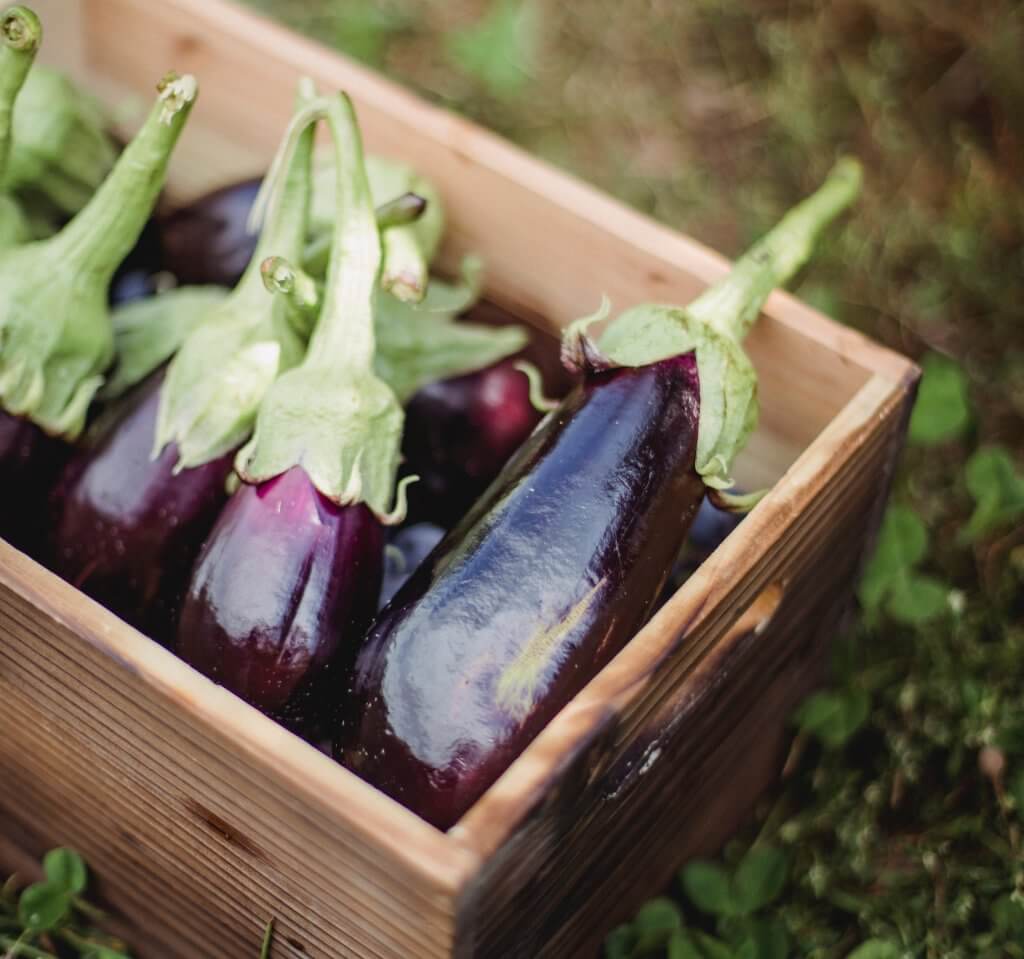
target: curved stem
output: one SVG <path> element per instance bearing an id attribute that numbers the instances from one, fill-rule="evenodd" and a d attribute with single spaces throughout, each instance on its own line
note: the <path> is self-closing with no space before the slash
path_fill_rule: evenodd
<path id="1" fill-rule="evenodd" d="M 285 257 L 273 256 L 263 260 L 260 266 L 262 279 L 265 289 L 272 294 L 283 296 L 288 304 L 289 318 L 301 336 L 308 338 L 314 328 L 321 301 L 321 294 L 316 281 L 304 271 L 294 266 Z"/>
<path id="2" fill-rule="evenodd" d="M 379 229 L 384 230 L 411 224 L 420 218 L 426 210 L 428 200 L 413 192 L 408 192 L 376 207 L 376 216 Z"/>
<path id="3" fill-rule="evenodd" d="M 181 132 L 198 92 L 197 83 L 191 75 L 179 76 L 173 73 L 167 75 L 158 86 L 158 99 L 143 126 L 119 157 L 113 169 L 87 204 L 56 236 L 45 242 L 65 261 L 73 262 L 80 273 L 91 272 L 108 281 L 135 243 L 153 207 L 162 184 L 171 152 Z"/>
<path id="4" fill-rule="evenodd" d="M 364 163 L 361 138 L 353 107 L 347 95 L 340 93 L 324 102 L 324 116 L 335 142 L 338 214 L 336 220 L 321 317 L 311 339 L 306 361 L 332 363 L 339 356 L 346 356 L 346 366 L 371 371 L 374 357 L 374 306 L 382 256 L 381 241 Z"/>
<path id="5" fill-rule="evenodd" d="M 10 146 L 13 111 L 16 98 L 25 80 L 42 40 L 42 27 L 36 14 L 24 6 L 15 6 L 6 11 L 0 21 L 0 109 L 0 179 L 5 173 Z"/>
<path id="6" fill-rule="evenodd" d="M 821 187 L 813 194 L 795 207 L 768 233 L 737 260 L 728 276 L 707 290 L 685 308 L 692 319 L 705 323 L 725 335 L 740 341 L 753 325 L 765 300 L 775 288 L 786 283 L 810 257 L 818 234 L 856 198 L 862 179 L 861 166 L 854 158 L 846 157 L 837 162 Z"/>

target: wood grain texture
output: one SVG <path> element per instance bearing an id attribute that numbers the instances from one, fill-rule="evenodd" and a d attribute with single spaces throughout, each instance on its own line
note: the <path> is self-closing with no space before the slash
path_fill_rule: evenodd
<path id="1" fill-rule="evenodd" d="M 574 699 L 450 833 L 441 834 L 206 679 L 3 543 L 0 550 L 0 864 L 13 864 L 60 842 L 80 847 L 104 878 L 99 893 L 146 957 L 251 959 L 267 918 L 278 920 L 277 955 L 295 957 L 565 957 L 591 954 L 603 933 L 664 881 L 687 854 L 712 849 L 746 812 L 777 769 L 785 716 L 819 674 L 825 642 L 848 600 L 850 584 L 879 519 L 917 376 L 913 365 L 782 293 L 773 295 L 748 345 L 760 377 L 764 416 L 737 472 L 748 487 L 777 482 L 773 491 L 606 669 Z M 488 263 L 487 296 L 521 317 L 556 329 L 593 307 L 603 291 L 621 308 L 643 300 L 684 301 L 724 273 L 723 258 L 350 62 L 220 0 L 36 0 L 48 32 L 43 52 L 121 107 L 127 130 L 137 123 L 155 82 L 170 66 L 199 76 L 201 96 L 173 161 L 170 194 L 179 198 L 263 168 L 290 113 L 295 82 L 301 73 L 353 94 L 369 145 L 377 152 L 410 158 L 440 185 L 449 213 L 448 266 L 472 249 Z"/>

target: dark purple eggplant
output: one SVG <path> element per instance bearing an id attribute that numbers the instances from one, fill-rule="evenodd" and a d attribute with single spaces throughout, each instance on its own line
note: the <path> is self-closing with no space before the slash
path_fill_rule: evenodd
<path id="1" fill-rule="evenodd" d="M 166 277 L 159 231 L 156 219 L 149 219 L 134 246 L 119 266 L 111 282 L 109 293 L 109 301 L 113 306 L 156 294 L 164 284 L 162 277 Z"/>
<path id="2" fill-rule="evenodd" d="M 110 418 L 96 444 L 82 450 L 68 463 L 54 491 L 54 520 L 51 554 L 54 571 L 130 623 L 165 644 L 173 640 L 177 612 L 199 549 L 227 499 L 225 484 L 232 470 L 231 452 L 194 468 L 175 471 L 179 456 L 176 444 L 167 444 L 154 459 L 153 444 L 163 371 L 155 374 L 124 401 L 120 414 Z"/>
<path id="3" fill-rule="evenodd" d="M 638 369 L 625 369 L 589 375 L 529 439 L 487 493 L 429 557 L 381 614 L 359 659 L 353 697 L 346 710 L 337 753 L 354 770 L 440 828 L 450 826 L 557 711 L 641 624 L 666 577 L 685 531 L 702 498 L 703 484 L 692 468 L 697 438 L 698 386 L 693 354 Z"/>
<path id="4" fill-rule="evenodd" d="M 445 528 L 424 522 L 401 526 L 388 534 L 383 576 L 377 607 L 378 612 L 387 603 L 420 565 L 444 536 L 446 532 Z"/>
<path id="5" fill-rule="evenodd" d="M 3 496 L 0 500 L 0 537 L 37 558 L 44 552 L 46 495 L 70 450 L 67 445 L 49 436 L 28 420 L 0 411 L 0 474 L 4 479 Z"/>
<path id="6" fill-rule="evenodd" d="M 637 307 L 614 320 L 598 344 L 588 338 L 585 327 L 604 314 L 573 324 L 567 332 L 563 353 L 584 379 L 540 425 L 462 522 L 447 536 L 377 618 L 344 691 L 352 691 L 339 713 L 334 739 L 335 757 L 440 829 L 450 828 L 550 720 L 618 651 L 651 612 L 707 487 L 726 488 L 732 460 L 756 420 L 755 375 L 739 344 L 769 292 L 808 259 L 817 232 L 851 201 L 859 186 L 859 167 L 847 160 L 817 193 L 798 207 L 737 263 L 729 277 L 683 309 L 651 305 Z"/>
<path id="7" fill-rule="evenodd" d="M 540 420 L 541 415 L 531 403 L 528 378 L 517 368 L 514 359 L 507 359 L 478 371 L 432 383 L 420 389 L 406 405 L 406 429 L 402 443 L 406 471 L 421 478 L 410 490 L 410 511 L 413 516 L 448 527 L 454 525 L 497 476 L 499 471 Z"/>
<path id="8" fill-rule="evenodd" d="M 331 669 L 340 653 L 354 655 L 354 638 L 362 634 L 374 613 L 382 573 L 383 529 L 366 505 L 340 507 L 321 494 L 298 466 L 259 486 L 244 484 L 221 515 L 195 567 L 181 619 L 177 651 L 187 662 L 285 725 L 311 734 L 310 721 L 324 714 L 324 697 L 331 689 Z"/>
<path id="9" fill-rule="evenodd" d="M 374 611 L 380 587 L 384 545 L 383 526 L 399 522 L 405 513 L 401 490 L 392 511 L 403 415 L 395 392 L 374 374 L 374 305 L 382 258 L 380 233 L 367 184 L 358 129 L 348 97 L 340 95 L 314 100 L 294 121 L 274 167 L 290 154 L 296 137 L 312 137 L 312 124 L 326 118 L 335 142 L 338 210 L 322 308 L 302 363 L 282 374 L 269 388 L 260 407 L 252 440 L 239 454 L 235 465 L 243 482 L 203 549 L 184 603 L 178 635 L 178 650 L 187 661 L 255 706 L 297 730 L 314 736 L 326 719 L 327 696 L 339 681 L 331 671 L 352 657 Z"/>
<path id="10" fill-rule="evenodd" d="M 56 572 L 162 643 L 173 642 L 179 607 L 197 555 L 226 501 L 225 484 L 231 472 L 234 455 L 251 430 L 248 407 L 233 405 L 259 402 L 236 388 L 247 366 L 231 367 L 232 351 L 243 352 L 237 333 L 252 333 L 257 349 L 296 361 L 301 354 L 301 340 L 289 323 L 290 300 L 267 296 L 259 266 L 267 247 L 301 253 L 307 218 L 312 137 L 304 138 L 291 163 L 272 179 L 273 203 L 256 257 L 235 290 L 223 297 L 219 288 L 177 288 L 165 299 L 134 306 L 136 312 L 169 303 L 171 312 L 149 330 L 143 324 L 111 382 L 127 386 L 174 350 L 163 341 L 180 324 L 185 343 L 170 364 L 152 375 L 144 385 L 121 399 L 119 411 L 95 426 L 93 441 L 67 465 L 55 495 L 51 554 Z M 180 431 L 160 431 L 175 370 L 183 399 Z M 195 346 L 196 338 L 225 333 L 228 342 L 221 344 L 222 364 L 204 365 L 213 353 L 208 339 Z M 195 354 L 200 366 L 187 362 Z"/>
<path id="11" fill-rule="evenodd" d="M 160 190 L 170 155 L 198 92 L 194 77 L 169 75 L 159 84 L 157 101 L 141 129 L 125 149 L 105 181 L 85 207 L 53 237 L 0 252 L 0 379 L 0 413 L 32 424 L 33 429 L 9 430 L 22 436 L 19 455 L 0 459 L 0 488 L 20 482 L 15 475 L 28 476 L 35 496 L 45 498 L 54 458 L 54 444 L 75 442 L 83 429 L 89 409 L 114 354 L 112 321 L 107 303 L 109 285 L 114 272 L 138 238 Z M 40 510 L 31 521 L 42 528 L 44 513 Z M 53 438 L 53 443 L 41 442 L 38 430 Z M 31 450 L 23 442 L 31 434 Z M 28 500 L 18 508 L 31 509 Z"/>
<path id="12" fill-rule="evenodd" d="M 235 287 L 255 253 L 258 237 L 247 230 L 247 221 L 262 182 L 258 177 L 220 188 L 159 219 L 158 226 L 163 268 L 175 276 L 181 285 L 215 285 Z"/>

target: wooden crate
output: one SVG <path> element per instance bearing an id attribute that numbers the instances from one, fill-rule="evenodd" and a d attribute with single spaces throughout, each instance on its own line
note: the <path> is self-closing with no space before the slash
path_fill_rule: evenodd
<path id="1" fill-rule="evenodd" d="M 732 830 L 779 768 L 786 715 L 820 675 L 826 640 L 836 631 L 858 568 L 879 520 L 918 375 L 914 365 L 779 292 L 772 296 L 748 344 L 761 380 L 763 421 L 737 469 L 746 487 L 775 483 L 771 493 L 637 636 L 561 713 L 451 831 L 439 832 L 208 680 L 26 557 L 0 542 L 0 862 L 11 867 L 57 843 L 81 849 L 102 879 L 99 892 L 144 957 L 255 957 L 265 921 L 277 920 L 276 957 L 564 957 L 594 955 L 604 932 L 660 887 L 687 855 L 711 850 Z M 687 301 L 727 269 L 723 258 L 343 59 L 221 0 L 34 0 L 45 21 L 44 59 L 65 66 L 113 104 L 145 103 L 163 70 L 192 71 L 201 81 L 201 96 L 173 161 L 171 190 L 180 198 L 264 168 L 289 115 L 299 74 L 353 94 L 370 149 L 411 159 L 441 186 L 450 216 L 446 263 L 474 250 L 486 257 L 488 297 L 526 320 L 560 326 L 593 309 L 604 291 L 619 309 L 643 300 Z"/>

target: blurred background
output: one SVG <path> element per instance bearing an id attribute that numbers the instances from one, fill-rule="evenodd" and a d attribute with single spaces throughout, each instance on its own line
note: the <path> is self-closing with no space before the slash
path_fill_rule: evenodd
<path id="1" fill-rule="evenodd" d="M 1024 190 L 1024 4 L 1011 0 L 592 0 L 580 4 L 547 0 L 247 0 L 258 10 L 339 49 L 728 255 L 737 254 L 819 181 L 839 151 L 856 152 L 867 168 L 866 192 L 843 229 L 833 230 L 797 292 L 827 313 L 920 360 L 926 371 L 878 551 L 859 587 L 860 623 L 837 641 L 833 686 L 809 699 L 794 717 L 794 742 L 784 781 L 762 804 L 758 819 L 713 862 L 686 864 L 677 883 L 608 939 L 608 956 L 670 955 L 674 959 L 783 959 L 787 956 L 950 959 L 1024 957 L 1024 550 Z M 758 890 L 743 910 L 726 894 L 745 876 Z"/>

